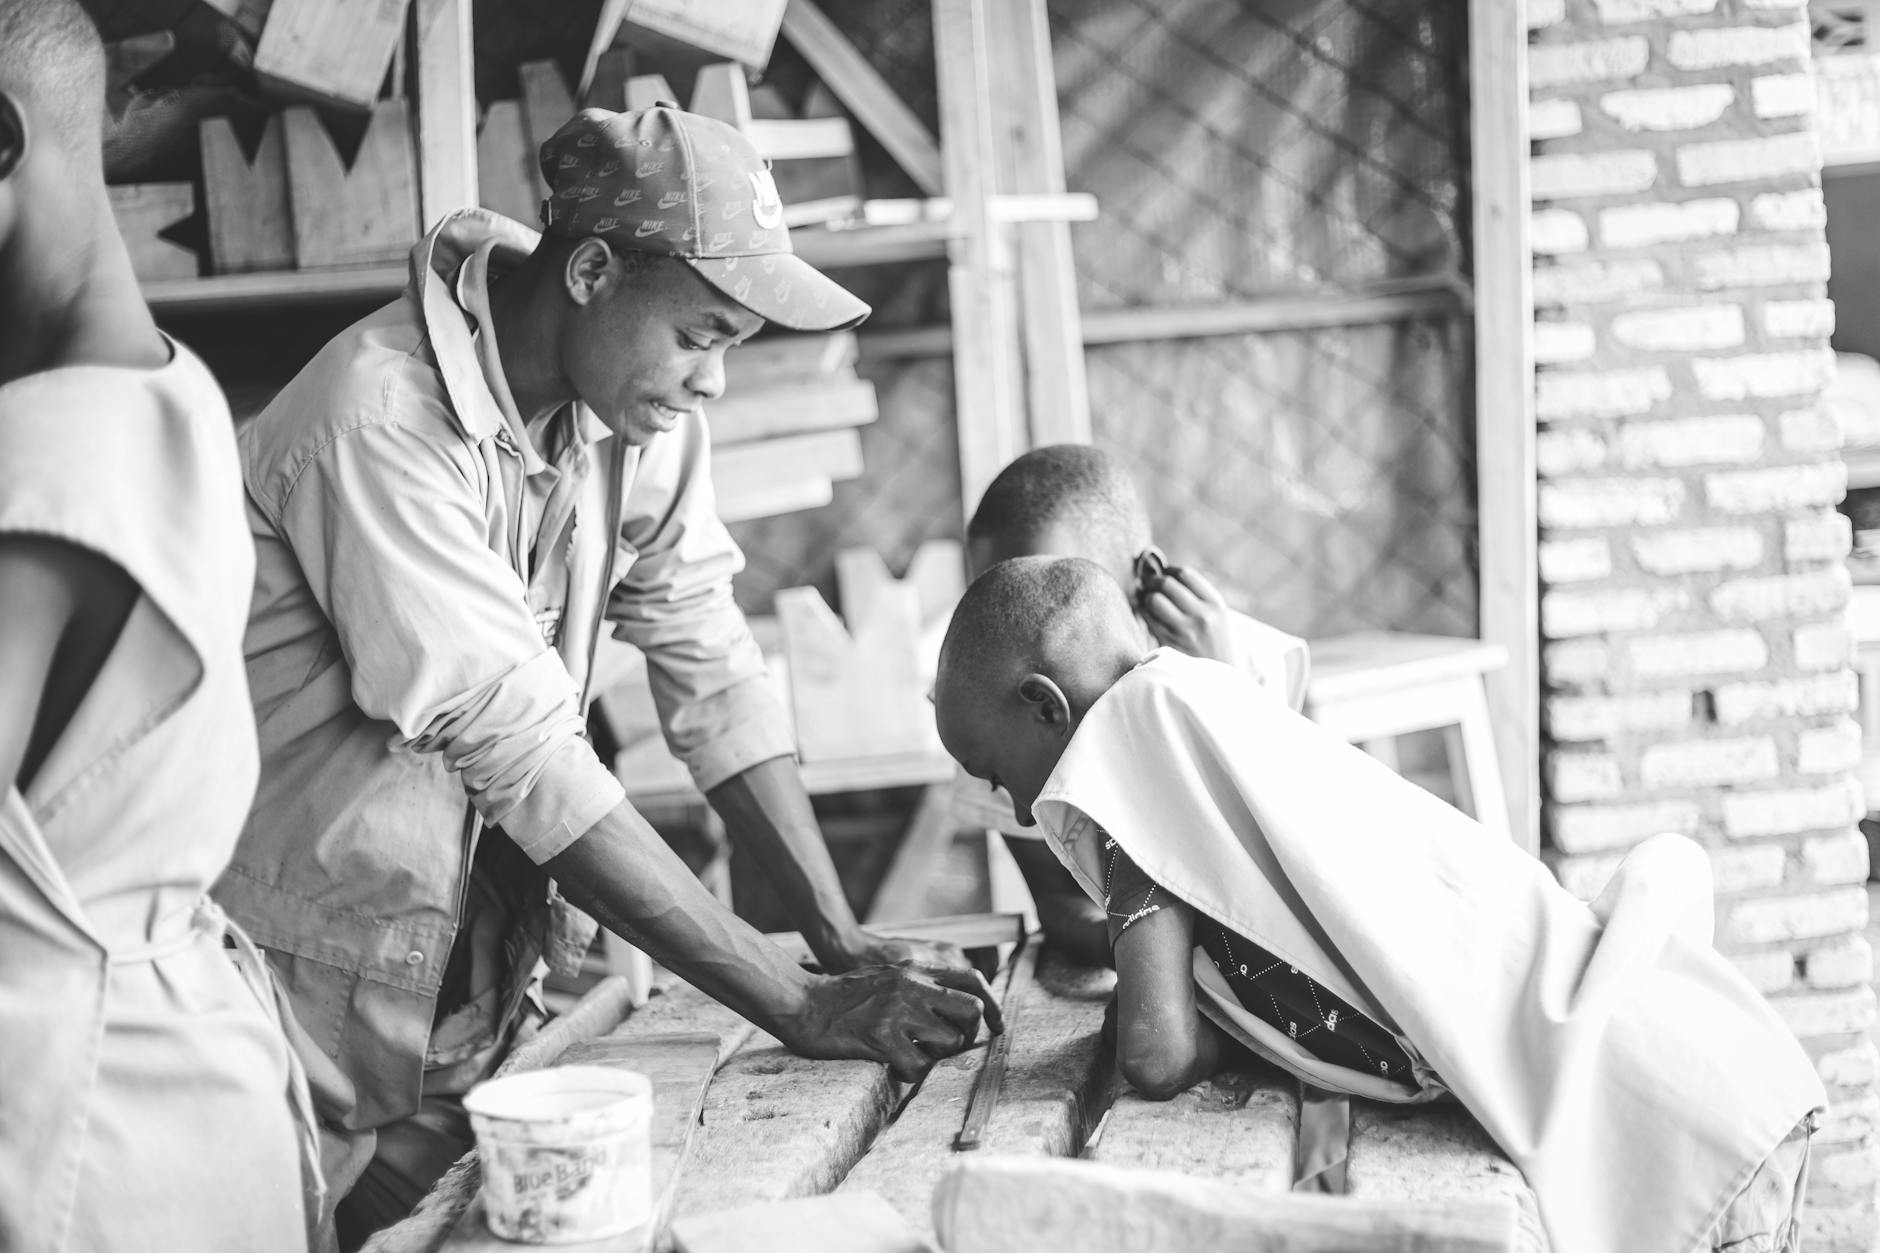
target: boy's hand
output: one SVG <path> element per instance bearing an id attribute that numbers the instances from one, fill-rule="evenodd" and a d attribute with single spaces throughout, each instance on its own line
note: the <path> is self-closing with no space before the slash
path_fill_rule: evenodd
<path id="1" fill-rule="evenodd" d="M 1159 579 L 1143 588 L 1142 606 L 1148 627 L 1157 641 L 1192 656 L 1219 661 L 1238 668 L 1245 668 L 1239 641 L 1232 624 L 1231 611 L 1217 588 L 1203 575 L 1190 568 L 1169 567 Z"/>

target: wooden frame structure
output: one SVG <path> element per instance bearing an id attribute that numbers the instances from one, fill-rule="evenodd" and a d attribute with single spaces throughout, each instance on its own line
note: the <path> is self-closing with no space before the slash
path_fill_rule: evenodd
<path id="1" fill-rule="evenodd" d="M 1532 293 L 1528 181 L 1527 0 L 1469 0 L 1476 430 L 1480 638 L 1507 649 L 1508 666 L 1488 678 L 1488 692 L 1513 837 L 1531 853 L 1540 847 L 1540 682 Z"/>
<path id="2" fill-rule="evenodd" d="M 953 313 L 950 326 L 863 334 L 863 351 L 871 356 L 949 354 L 954 364 L 963 508 L 969 511 L 995 472 L 1025 447 L 1091 437 L 1082 349 L 1088 344 L 1355 324 L 1474 307 L 1481 637 L 1507 650 L 1508 666 L 1488 682 L 1512 833 L 1530 851 L 1539 845 L 1539 646 L 1526 128 L 1526 0 L 1469 0 L 1474 265 L 1471 287 L 1445 276 L 1397 281 L 1367 289 L 1178 308 L 1078 311 L 1068 223 L 1089 210 L 1066 192 L 1045 0 L 932 0 L 941 133 L 934 137 L 811 0 L 789 0 L 781 33 L 928 196 L 947 195 L 947 210 L 896 225 L 807 233 L 798 251 L 815 265 L 855 265 L 947 257 Z M 477 198 L 476 104 L 471 69 L 471 0 L 415 0 L 411 7 L 419 151 L 417 189 L 422 223 Z M 401 265 L 159 280 L 145 285 L 151 303 L 166 312 L 361 301 L 395 295 L 407 278 Z"/>

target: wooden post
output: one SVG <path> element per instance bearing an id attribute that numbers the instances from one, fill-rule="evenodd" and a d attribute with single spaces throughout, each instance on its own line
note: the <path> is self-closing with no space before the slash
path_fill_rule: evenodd
<path id="1" fill-rule="evenodd" d="M 1527 51 L 1526 0 L 1471 0 L 1469 14 L 1475 313 L 1476 419 L 1480 580 L 1480 635 L 1508 650 L 1508 666 L 1488 678 L 1488 692 L 1513 837 L 1530 852 L 1539 849 L 1539 710 L 1540 688 L 1532 289 L 1528 223 Z"/>
<path id="2" fill-rule="evenodd" d="M 964 509 L 970 513 L 991 478 L 1025 446 L 1025 427 L 1017 352 L 1017 316 L 1009 243 L 990 220 L 987 201 L 996 189 L 994 173 L 986 0 L 934 0 L 933 11 L 943 162 L 951 202 L 949 291 L 954 329 L 954 381 Z"/>
<path id="3" fill-rule="evenodd" d="M 421 230 L 427 230 L 446 214 L 478 203 L 476 107 L 473 66 L 471 0 L 417 0 L 414 17 L 418 79 L 417 156 Z"/>
<path id="4" fill-rule="evenodd" d="M 1090 440 L 1090 414 L 1069 223 L 1061 220 L 1019 222 L 1011 228 L 1019 275 L 1019 316 L 1023 340 L 1030 446 Z M 1060 195 L 1066 191 L 1049 24 L 1044 0 L 1001 0 L 988 8 L 995 139 L 1001 193 Z"/>
<path id="5" fill-rule="evenodd" d="M 521 64 L 518 69 L 527 152 L 531 158 L 540 151 L 541 145 L 575 114 L 574 98 L 557 64 L 552 59 Z M 532 158 L 528 164 L 533 184 L 533 197 L 538 203 L 548 195 L 548 188 L 536 162 Z"/>

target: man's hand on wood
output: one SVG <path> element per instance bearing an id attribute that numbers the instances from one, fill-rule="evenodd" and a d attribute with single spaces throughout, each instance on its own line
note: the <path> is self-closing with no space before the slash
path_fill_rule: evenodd
<path id="1" fill-rule="evenodd" d="M 961 1051 L 976 1039 L 982 1010 L 992 1031 L 1002 1030 L 1002 1021 L 988 986 L 978 972 L 939 968 L 922 971 L 903 966 L 872 966 L 815 980 L 800 1011 L 779 1035 L 785 1045 L 802 1056 L 827 1059 L 854 1058 L 883 1062 L 904 1082 L 919 1080 L 935 1061 Z"/>

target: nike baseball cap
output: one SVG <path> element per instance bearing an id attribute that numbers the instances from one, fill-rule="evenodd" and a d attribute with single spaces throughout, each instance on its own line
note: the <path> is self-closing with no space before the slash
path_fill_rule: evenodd
<path id="1" fill-rule="evenodd" d="M 595 108 L 581 110 L 542 145 L 539 160 L 549 193 L 541 208 L 544 231 L 566 239 L 599 238 L 614 248 L 669 255 L 685 261 L 718 291 L 769 321 L 799 331 L 829 331 L 853 326 L 869 315 L 870 307 L 794 254 L 783 218 L 783 207 L 769 169 L 744 134 L 722 122 L 662 104 L 644 110 L 617 113 Z"/>

